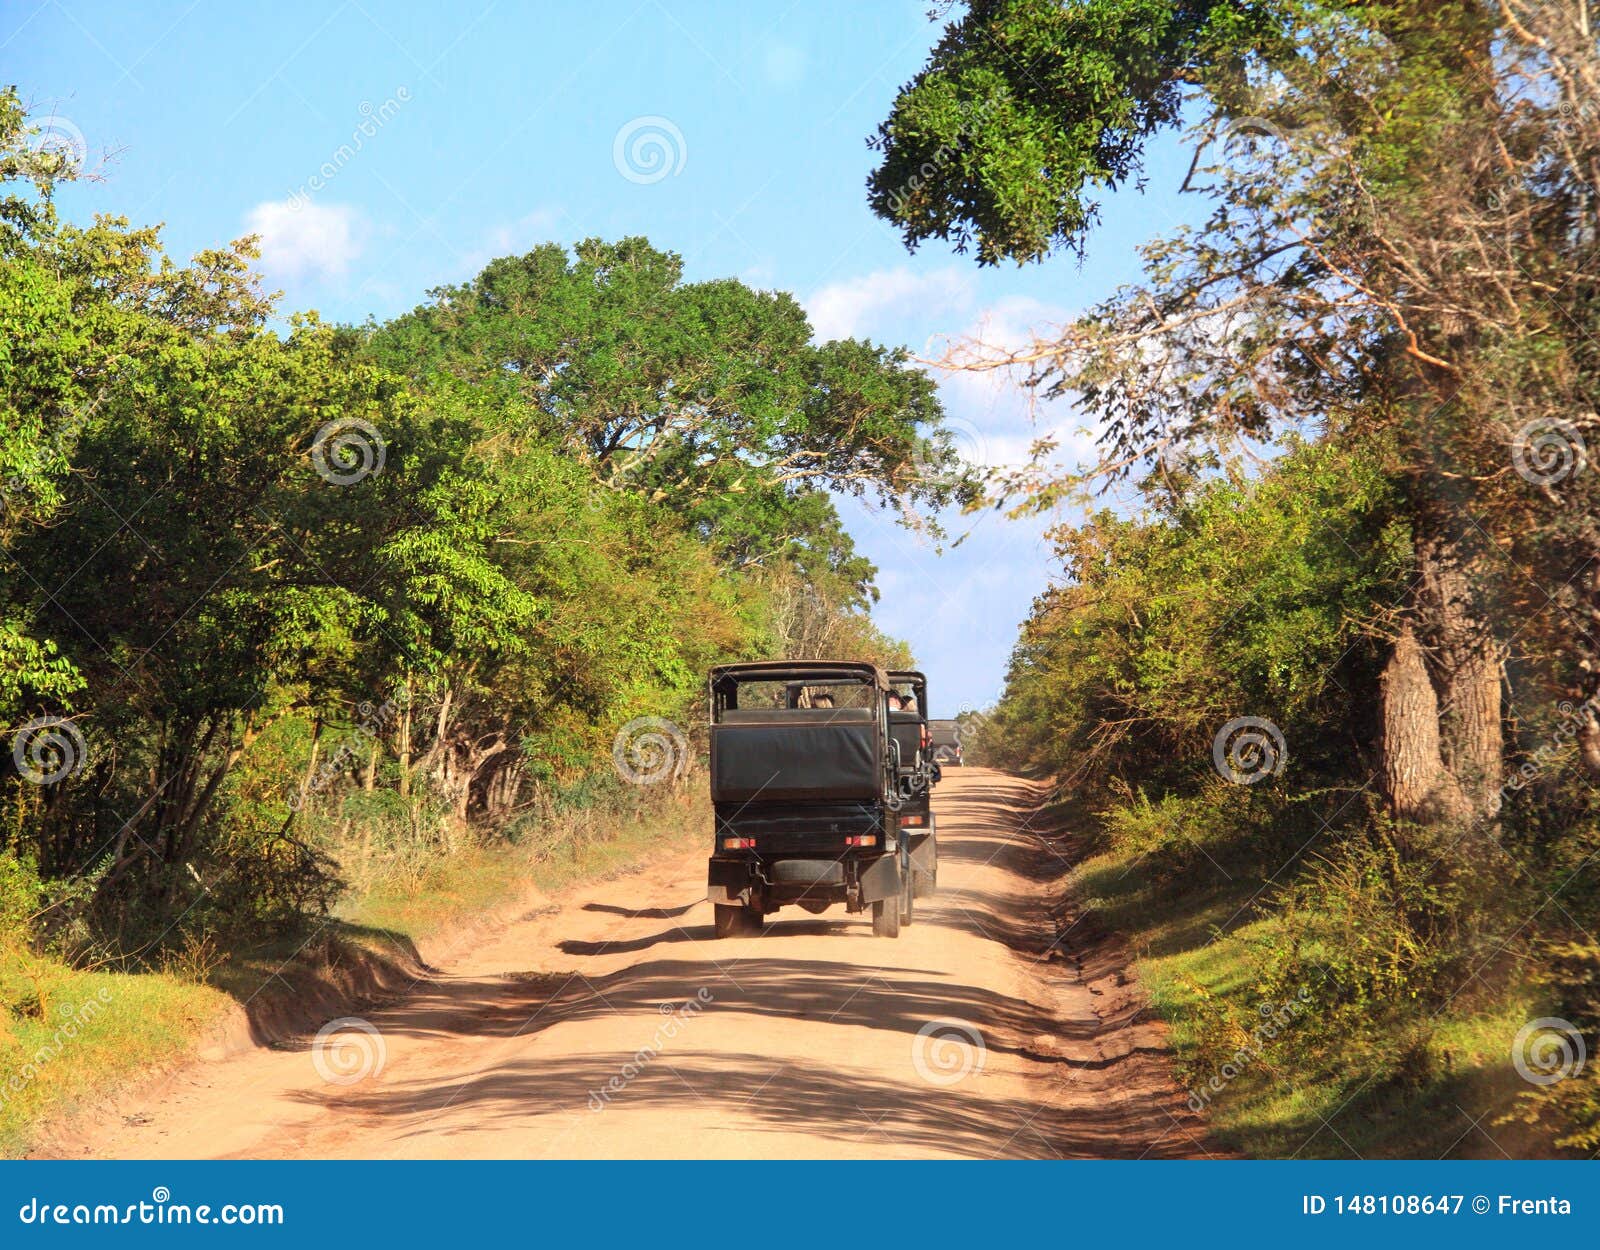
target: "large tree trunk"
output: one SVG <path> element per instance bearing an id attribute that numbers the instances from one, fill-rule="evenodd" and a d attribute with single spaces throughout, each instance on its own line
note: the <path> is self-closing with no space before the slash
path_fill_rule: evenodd
<path id="1" fill-rule="evenodd" d="M 409 796 L 411 791 L 412 740 L 412 680 L 409 674 L 406 679 L 404 690 L 405 696 L 398 733 L 397 755 L 399 763 L 398 784 L 398 791 L 401 796 Z"/>
<path id="2" fill-rule="evenodd" d="M 1400 818 L 1425 823 L 1452 821 L 1492 822 L 1500 811 L 1503 765 L 1502 652 L 1474 595 L 1461 540 L 1429 529 L 1433 517 L 1422 516 L 1416 543 L 1416 576 L 1404 625 L 1380 682 L 1385 794 L 1393 813 Z"/>
<path id="3" fill-rule="evenodd" d="M 1562 608 L 1565 631 L 1578 658 L 1579 682 L 1569 691 L 1576 703 L 1571 715 L 1575 718 L 1579 763 L 1590 779 L 1600 781 L 1600 528 L 1591 517 L 1585 517 L 1574 552 L 1568 558 L 1568 566 L 1588 571 L 1572 576 L 1555 597 Z"/>
<path id="4" fill-rule="evenodd" d="M 1466 813 L 1466 797 L 1444 764 L 1441 746 L 1438 702 L 1424 653 L 1409 622 L 1403 628 L 1381 678 L 1382 753 L 1385 793 L 1392 813 L 1400 819 L 1422 823 L 1458 818 Z"/>
<path id="5" fill-rule="evenodd" d="M 1467 799 L 1469 813 L 1474 819 L 1493 820 L 1500 810 L 1503 763 L 1502 683 L 1502 651 L 1474 597 L 1460 543 L 1429 535 L 1418 543 L 1418 613 L 1439 703 L 1441 752 L 1444 763 Z"/>
<path id="6" fill-rule="evenodd" d="M 1587 774 L 1592 778 L 1600 778 L 1600 724 L 1592 710 L 1581 713 L 1583 717 L 1577 735 L 1580 762 Z"/>

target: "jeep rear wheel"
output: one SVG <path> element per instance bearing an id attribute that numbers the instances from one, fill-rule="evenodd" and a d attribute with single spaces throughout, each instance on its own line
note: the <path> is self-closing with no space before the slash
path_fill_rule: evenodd
<path id="1" fill-rule="evenodd" d="M 900 899 L 896 897 L 875 901 L 872 905 L 872 926 L 874 935 L 880 937 L 898 938 L 900 929 Z"/>

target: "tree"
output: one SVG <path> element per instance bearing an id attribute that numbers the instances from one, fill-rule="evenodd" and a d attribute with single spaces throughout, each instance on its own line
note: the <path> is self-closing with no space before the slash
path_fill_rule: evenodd
<path id="1" fill-rule="evenodd" d="M 0 544 L 7 548 L 19 536 L 48 521 L 59 502 L 58 486 L 83 405 L 91 402 L 98 382 L 115 363 L 115 352 L 92 343 L 90 329 L 97 308 L 76 278 L 82 236 L 59 226 L 51 196 L 57 179 L 72 177 L 72 168 L 43 158 L 14 89 L 0 92 L 0 317 L 0 477 Z M 19 727 L 30 704 L 42 699 L 61 703 L 82 687 L 82 679 L 53 639 L 39 636 L 25 614 L 9 604 L 0 619 L 0 722 L 9 738 Z"/>
<path id="2" fill-rule="evenodd" d="M 439 380 L 426 394 L 429 407 L 467 416 L 474 434 L 461 454 L 482 504 L 481 556 L 510 593 L 490 599 L 527 605 L 481 639 L 460 635 L 439 650 L 439 660 L 419 686 L 401 770 L 408 771 L 414 736 L 417 772 L 430 776 L 461 820 L 480 814 L 498 822 L 514 809 L 528 782 L 581 775 L 607 754 L 618 725 L 644 715 L 676 717 L 698 691 L 705 669 L 721 657 L 745 652 L 756 629 L 747 589 L 722 579 L 706 548 L 673 512 L 635 493 L 609 490 L 597 483 L 588 466 L 561 454 L 559 446 L 531 433 L 522 401 L 448 380 Z M 441 540 L 417 529 L 407 537 L 423 551 Z M 462 499 L 458 483 L 440 486 L 441 499 Z M 445 591 L 463 582 L 453 574 L 438 581 Z"/>
<path id="3" fill-rule="evenodd" d="M 1370 734 L 1370 702 L 1356 693 L 1376 679 L 1375 645 L 1359 623 L 1403 586 L 1405 534 L 1395 523 L 1396 499 L 1378 457 L 1323 444 L 1295 445 L 1251 482 L 1236 473 L 1190 479 L 1175 492 L 1159 474 L 1145 480 L 1145 509 L 1128 518 L 1104 509 L 1050 533 L 1067 576 L 1038 596 L 1014 653 L 992 738 L 1014 766 L 1055 774 L 1082 792 L 1102 795 L 1115 780 L 1136 786 L 1162 777 L 1180 789 L 1213 775 L 1212 746 L 1219 727 L 1245 712 L 1268 717 L 1292 745 L 1296 778 L 1344 776 L 1353 743 Z"/>
<path id="4" fill-rule="evenodd" d="M 0 535 L 0 710 L 8 736 L 0 785 L 0 857 L 20 865 L 46 908 L 33 934 L 99 957 L 147 956 L 181 926 L 258 928 L 326 910 L 341 884 L 328 852 L 371 858 L 373 845 L 345 841 L 353 823 L 387 810 L 406 838 L 443 849 L 502 829 L 551 789 L 613 786 L 616 734 L 641 717 L 689 718 L 709 666 L 827 634 L 852 651 L 895 652 L 864 617 L 874 571 L 844 533 L 829 488 L 933 498 L 946 487 L 904 477 L 938 427 L 931 383 L 899 354 L 856 342 L 815 346 L 795 302 L 728 283 L 682 285 L 674 258 L 637 243 L 586 246 L 576 261 L 554 248 L 491 266 L 492 278 L 387 327 L 330 328 L 310 312 L 277 324 L 248 239 L 174 262 L 154 232 L 105 216 L 84 227 L 58 221 L 51 194 L 67 167 L 38 153 L 15 95 L 0 94 L 0 469 L 6 473 Z M 793 612 L 784 590 L 804 576 L 807 612 Z M 509 310 L 524 295 L 541 303 L 536 317 Z"/>
<path id="5" fill-rule="evenodd" d="M 811 484 L 862 494 L 942 504 L 953 494 L 942 478 L 956 465 L 949 451 L 931 440 L 943 415 L 931 379 L 909 364 L 906 352 L 852 340 L 815 345 L 803 311 L 789 294 L 755 291 L 732 279 L 685 284 L 679 256 L 657 250 L 641 237 L 616 242 L 584 241 L 571 257 L 555 243 L 491 262 L 470 284 L 433 290 L 430 303 L 369 334 L 375 357 L 418 378 L 441 372 L 518 397 L 542 432 L 594 464 L 604 482 L 693 499 L 712 485 Z"/>
<path id="6" fill-rule="evenodd" d="M 1144 144 L 1156 131 L 1179 124 L 1191 84 L 1210 80 L 1205 72 L 1272 32 L 1274 5 L 1236 5 L 1223 0 L 972 0 L 960 21 L 949 23 L 923 71 L 902 90 L 873 141 L 883 160 L 867 181 L 872 210 L 902 229 L 909 247 L 935 237 L 975 251 L 980 263 L 1038 260 L 1057 248 L 1081 252 L 1098 217 L 1094 194 L 1141 178 Z"/>
<path id="7" fill-rule="evenodd" d="M 1592 174 L 1600 149 L 1596 51 L 1582 4 L 1415 2 L 1150 5 L 1137 0 L 980 0 L 950 27 L 923 73 L 903 91 L 877 139 L 885 157 L 871 184 L 874 206 L 915 240 L 944 236 L 975 247 L 981 260 L 1035 259 L 1052 247 L 1081 248 L 1093 224 L 1095 190 L 1135 177 L 1152 135 L 1192 119 L 1190 189 L 1213 202 L 1205 224 L 1146 247 L 1146 276 L 1051 339 L 1006 357 L 959 361 L 975 367 L 1029 366 L 1037 386 L 1081 399 L 1103 422 L 1105 457 L 1086 474 L 1031 474 L 1010 484 L 1046 500 L 1093 477 L 1179 463 L 1194 450 L 1306 427 L 1353 439 L 1384 431 L 1413 533 L 1412 587 L 1385 624 L 1394 643 L 1384 683 L 1384 788 L 1396 813 L 1416 819 L 1494 820 L 1503 772 L 1503 664 L 1521 590 L 1506 591 L 1506 550 L 1528 557 L 1561 607 L 1550 626 L 1542 681 L 1587 696 L 1596 690 L 1592 576 L 1591 477 L 1553 491 L 1509 470 L 1530 441 L 1558 456 L 1592 405 L 1583 377 L 1592 348 Z M 1585 729 L 1600 761 L 1600 724 Z M 1559 532 L 1560 546 L 1528 539 Z"/>

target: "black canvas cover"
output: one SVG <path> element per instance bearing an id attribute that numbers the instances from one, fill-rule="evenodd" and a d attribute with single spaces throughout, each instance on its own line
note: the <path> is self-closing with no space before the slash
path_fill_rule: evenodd
<path id="1" fill-rule="evenodd" d="M 720 724 L 835 724 L 846 723 L 870 725 L 875 721 L 873 712 L 866 708 L 766 708 L 749 709 L 737 708 L 721 713 Z"/>
<path id="2" fill-rule="evenodd" d="M 921 742 L 922 724 L 921 718 L 918 713 L 890 710 L 889 717 L 891 738 L 899 745 L 900 757 L 902 770 L 909 771 L 915 767 L 915 758 Z"/>
<path id="3" fill-rule="evenodd" d="M 959 729 L 957 720 L 931 720 L 929 724 L 933 746 L 955 746 L 959 744 Z"/>
<path id="4" fill-rule="evenodd" d="M 711 732 L 711 787 L 713 802 L 751 802 L 827 800 L 874 800 L 880 795 L 879 766 L 876 751 L 877 729 L 870 719 L 836 716 L 827 721 L 789 714 L 712 725 Z"/>

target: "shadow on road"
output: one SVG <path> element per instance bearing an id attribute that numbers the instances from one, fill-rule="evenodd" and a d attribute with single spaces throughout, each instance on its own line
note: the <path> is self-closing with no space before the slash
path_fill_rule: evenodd
<path id="1" fill-rule="evenodd" d="M 446 1110 L 486 1128 L 515 1126 L 532 1111 L 569 1112 L 576 1131 L 583 1129 L 582 1118 L 606 1114 L 614 1107 L 694 1110 L 707 1101 L 729 1108 L 728 1130 L 745 1133 L 754 1128 L 786 1135 L 804 1133 L 846 1142 L 880 1141 L 885 1156 L 909 1148 L 941 1150 L 975 1158 L 1170 1157 L 1192 1154 L 1196 1145 L 1178 1130 L 1150 1145 L 1149 1106 L 1138 1099 L 1104 1099 L 1087 1108 L 1076 1099 L 1070 1111 L 1056 1108 L 1052 1100 L 1003 1100 L 966 1094 L 959 1085 L 943 1088 L 915 1079 L 887 1079 L 853 1071 L 847 1065 L 778 1063 L 761 1055 L 675 1048 L 652 1057 L 616 1052 L 539 1062 L 517 1061 L 446 1083 L 427 1081 L 342 1096 L 341 1106 L 362 1115 L 413 1119 L 401 1137 L 428 1134 L 432 1120 Z M 718 1140 L 713 1136 L 683 1142 L 683 1153 L 717 1152 Z M 697 1030 L 716 1027 L 709 1019 L 690 1023 L 678 1046 Z M 551 1150 L 559 1156 L 563 1140 L 558 1133 Z M 1073 1082 L 1072 1073 L 1062 1073 L 1063 1087 Z"/>

